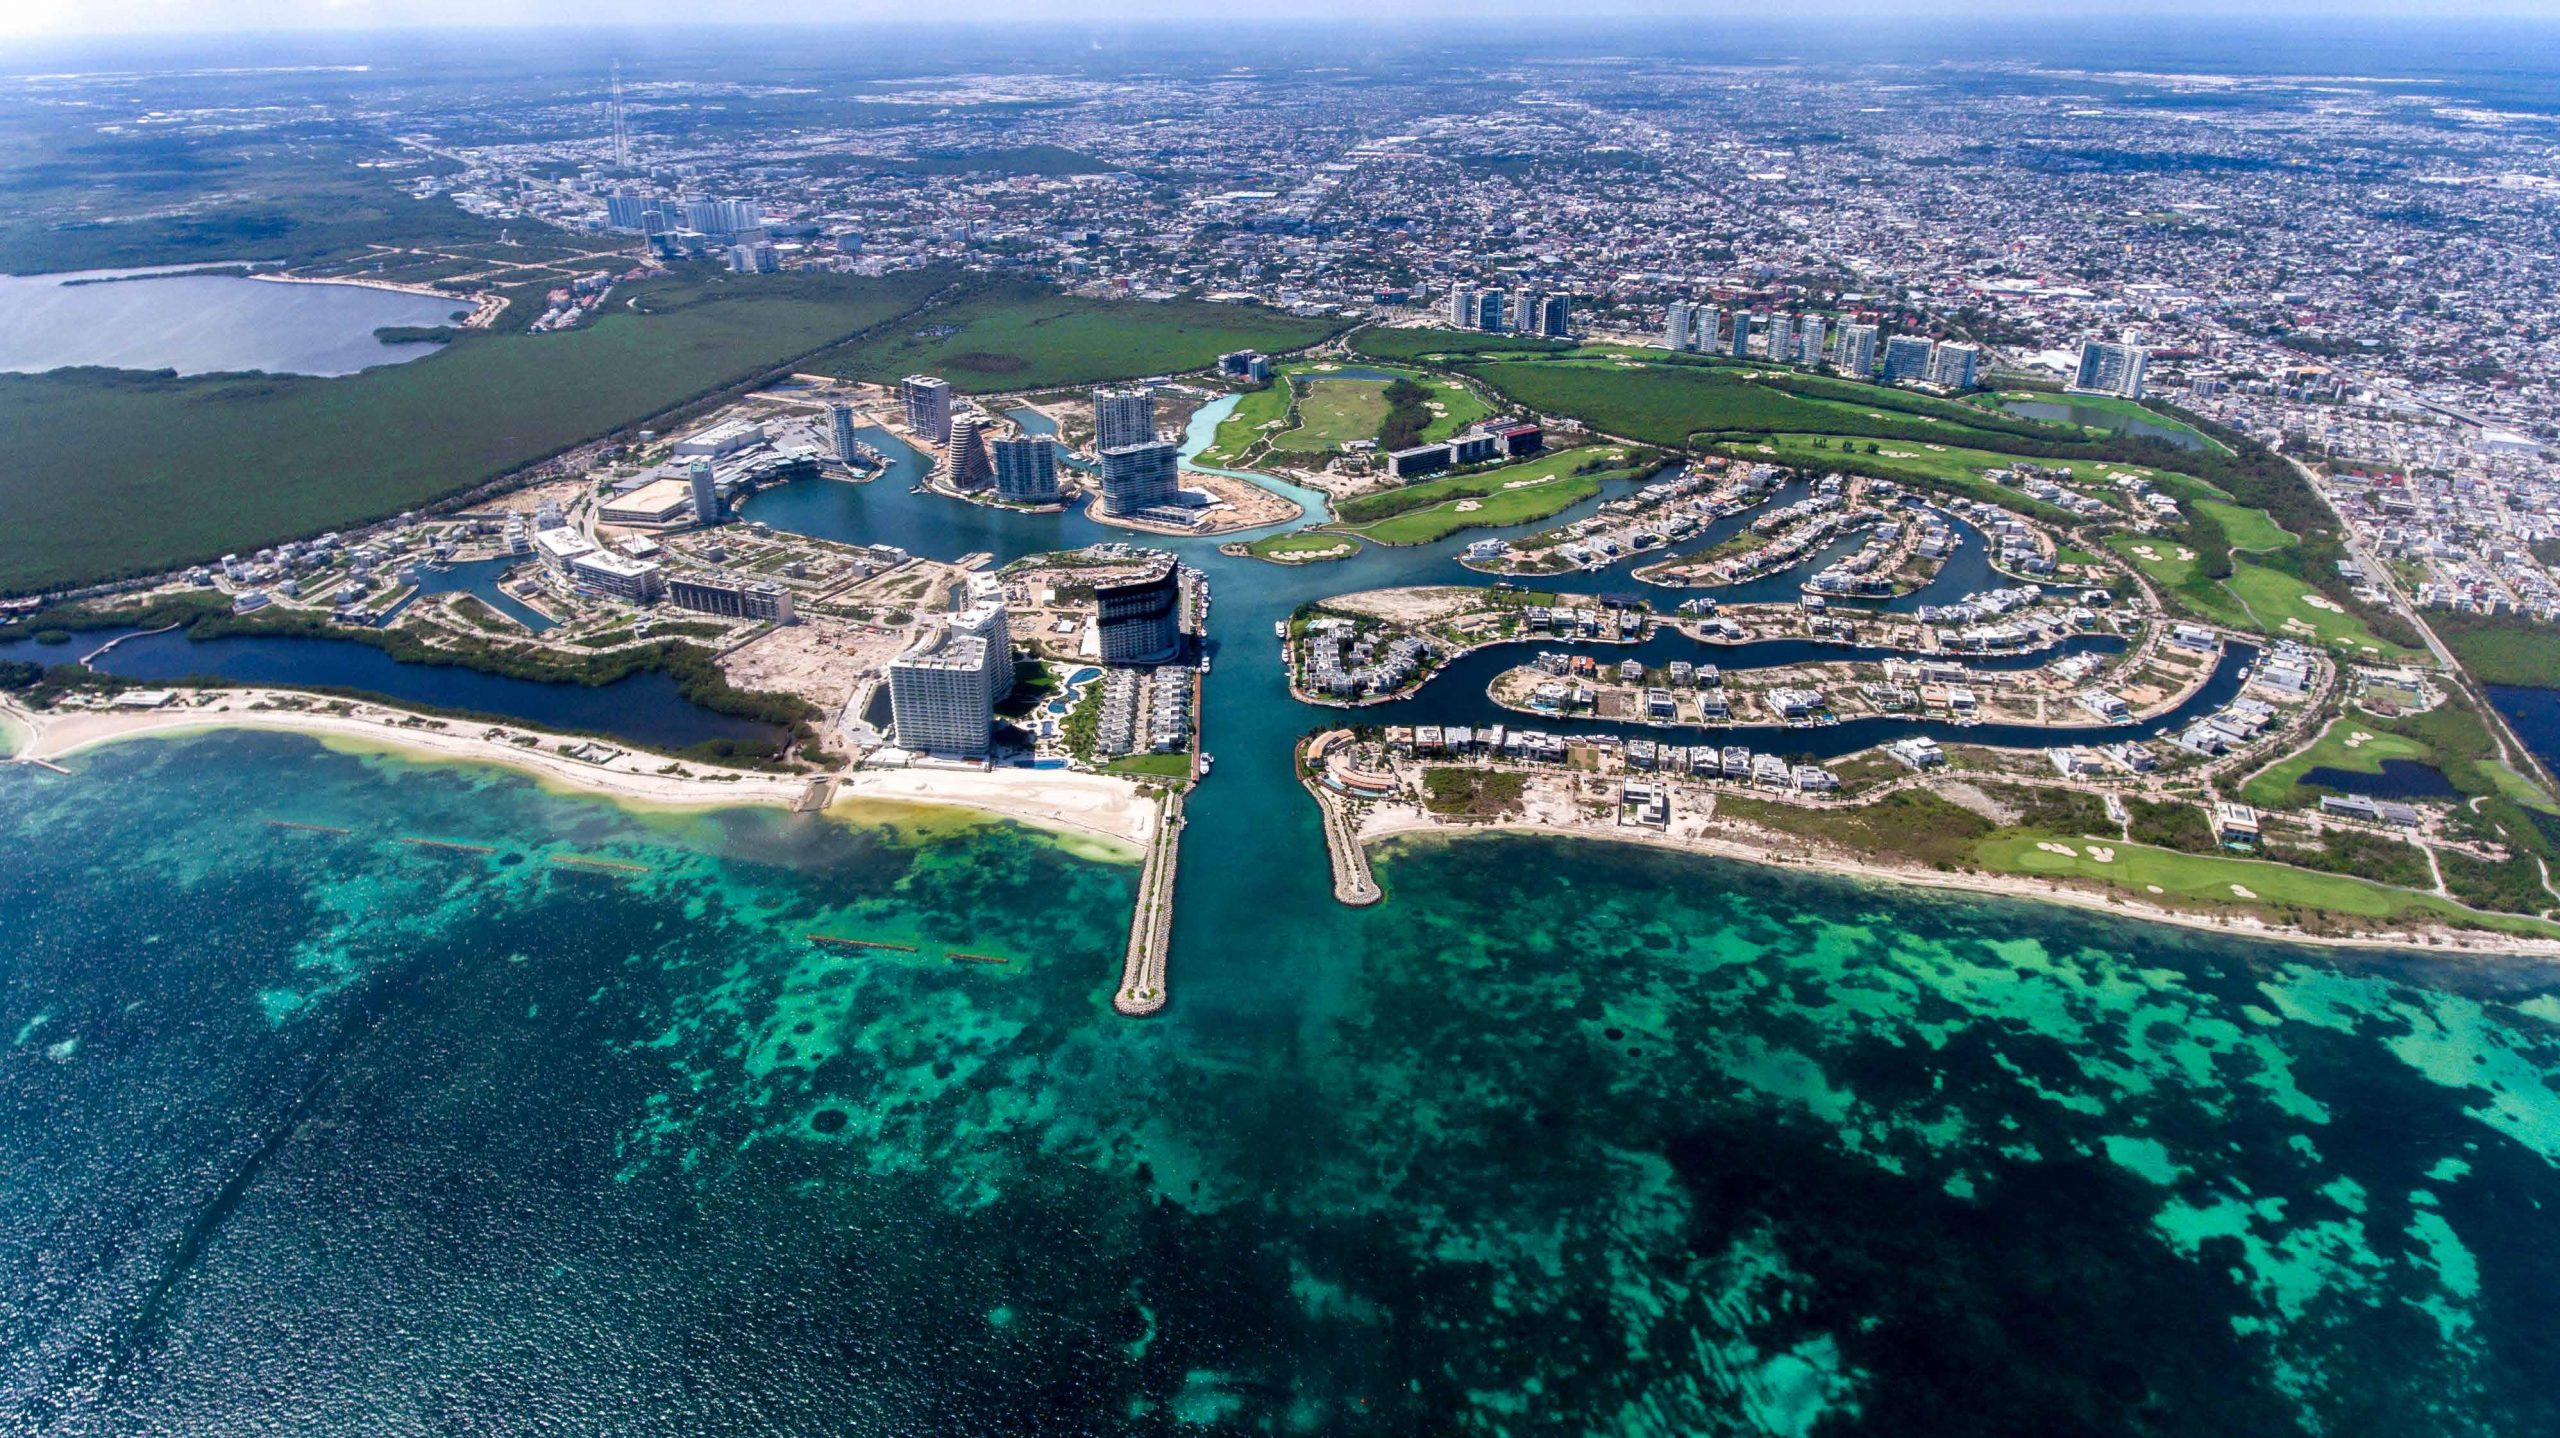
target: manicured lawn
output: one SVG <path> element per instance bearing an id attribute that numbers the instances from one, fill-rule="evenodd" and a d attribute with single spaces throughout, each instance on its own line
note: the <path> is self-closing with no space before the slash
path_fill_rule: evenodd
<path id="1" fill-rule="evenodd" d="M 2300 787 L 2299 780 L 2312 769 L 2325 767 L 2363 774 L 2380 774 L 2384 760 L 2401 759 L 2434 764 L 2434 751 L 2416 739 L 2388 731 L 2351 714 L 2331 723 L 2314 743 L 2251 780 L 2239 793 L 2242 801 L 2264 808 L 2302 807 L 2315 801 L 2317 790 Z M 2366 737 L 2351 744 L 2358 734 Z"/>
<path id="2" fill-rule="evenodd" d="M 551 335 L 467 334 L 430 357 L 338 378 L 243 376 L 175 377 L 88 370 L 0 378 L 0 590 L 29 590 L 167 568 L 386 516 L 471 487 L 537 458 L 616 431 L 909 312 L 944 279 L 922 273 L 877 281 L 838 276 L 682 277 L 630 287 L 594 323 Z"/>
<path id="3" fill-rule="evenodd" d="M 2152 425 L 2188 436 L 2200 444 L 2222 450 L 2226 447 L 2183 422 L 2136 402 L 2113 396 L 2074 395 L 2036 391 L 2004 391 L 1976 402 L 1988 405 L 1995 403 L 2003 407 L 2019 402 L 2067 406 L 2090 416 L 2101 427 L 2112 427 L 2116 422 L 2131 421 Z"/>
<path id="4" fill-rule="evenodd" d="M 1186 781 L 1191 775 L 1192 757 L 1187 751 L 1174 753 L 1135 755 L 1115 760 L 1104 766 L 1107 772 L 1131 776 Z"/>
<path id="5" fill-rule="evenodd" d="M 2235 549 L 2268 552 L 2290 549 L 2297 543 L 2296 537 L 2285 530 L 2263 511 L 2217 500 L 2195 501 L 2197 507 L 2213 516 Z"/>
<path id="6" fill-rule="evenodd" d="M 1194 462 L 1214 467 L 1232 467 L 1240 463 L 1248 449 L 1265 437 L 1267 429 L 1285 418 L 1291 399 L 1291 389 L 1284 375 L 1265 388 L 1243 394 L 1227 418 L 1220 423 L 1211 444 L 1194 457 Z"/>
<path id="7" fill-rule="evenodd" d="M 1293 563 L 1324 562 L 1352 557 L 1362 547 L 1360 541 L 1348 534 L 1323 531 L 1300 531 L 1269 536 L 1250 542 L 1246 547 L 1249 553 L 1261 558 Z"/>
<path id="8" fill-rule="evenodd" d="M 2254 626 L 2271 635 L 2301 638 L 2329 647 L 2358 652 L 2371 650 L 2388 659 L 2423 658 L 2423 652 L 2382 641 L 2356 616 L 2339 608 L 2301 580 L 2280 571 L 2235 556 L 2234 573 L 2223 584 L 2240 599 L 2257 622 Z"/>
<path id="9" fill-rule="evenodd" d="M 1580 474 L 1572 472 L 1599 457 L 1624 455 L 1623 451 L 1583 448 L 1557 453 L 1490 470 L 1427 481 L 1343 502 L 1336 508 L 1346 522 L 1339 528 L 1385 545 L 1425 544 L 1470 527 L 1504 527 L 1546 518 L 1600 492 L 1604 480 L 1634 477 L 1639 471 L 1633 467 Z"/>
<path id="10" fill-rule="evenodd" d="M 2369 648 L 2387 659 L 2417 658 L 2420 652 L 2381 641 L 2359 618 L 2337 607 L 2299 578 L 2235 553 L 2232 576 L 2218 583 L 2201 576 L 2191 554 L 2172 539 L 2119 533 L 2107 536 L 2106 543 L 2154 580 L 2168 596 L 2194 614 L 2210 622 L 2362 653 Z M 2272 523 L 2259 514 L 2258 519 L 2272 529 Z"/>
<path id="11" fill-rule="evenodd" d="M 1294 454 L 1322 456 L 1340 444 L 1375 439 L 1387 417 L 1388 405 L 1384 395 L 1390 381 L 1312 375 L 1299 380 L 1298 425 L 1274 437 L 1274 448 Z"/>
<path id="12" fill-rule="evenodd" d="M 2194 613 L 2209 620 L 2237 628 L 2252 628 L 2250 618 L 2229 592 L 2216 583 L 2201 578 L 2195 553 L 2169 537 L 2114 533 L 2104 539 L 2108 547 L 2127 560 Z"/>
<path id="13" fill-rule="evenodd" d="M 1984 867 L 2003 873 L 2097 881 L 2139 900 L 2173 900 L 2183 904 L 2248 912 L 2295 910 L 2335 912 L 2381 922 L 2423 917 L 2523 934 L 2560 937 L 2560 925 L 2524 916 L 2477 914 L 2434 896 L 2392 888 L 2355 878 L 2233 856 L 2191 854 L 2122 843 L 2097 845 L 2113 851 L 2105 863 L 2091 856 L 2091 843 L 2084 839 L 2053 841 L 2074 851 L 2067 856 L 2038 848 L 2038 835 L 2004 834 L 1981 841 L 1974 852 Z"/>
<path id="14" fill-rule="evenodd" d="M 2080 440 L 2077 431 L 2000 419 L 1972 408 L 1934 401 L 1915 405 L 1912 398 L 1882 389 L 1764 369 L 1662 359 L 1619 359 L 1580 356 L 1558 359 L 1494 359 L 1468 365 L 1466 370 L 1534 411 L 1579 416 L 1602 431 L 1664 445 L 1679 445 L 1700 432 L 1782 432 L 1961 441 L 1968 433 L 2044 433 L 2064 448 Z"/>
<path id="15" fill-rule="evenodd" d="M 1435 406 L 1432 419 L 1423 428 L 1420 443 L 1434 443 L 1448 439 L 1476 425 L 1493 413 L 1494 407 L 1465 384 L 1445 378 L 1417 376 L 1433 393 L 1427 404 Z"/>
<path id="16" fill-rule="evenodd" d="M 1342 328 L 1339 322 L 1298 317 L 1261 307 L 1182 300 L 1163 302 L 1097 300 L 1067 295 L 1036 284 L 998 283 L 929 312 L 910 330 L 812 361 L 810 371 L 887 383 L 916 372 L 938 374 L 966 393 L 1008 391 L 1105 382 L 1206 368 L 1224 352 L 1249 348 L 1275 353 L 1304 347 Z"/>
<path id="17" fill-rule="evenodd" d="M 1439 354 L 1460 355 L 1499 352 L 1562 352 L 1572 347 L 1566 342 L 1514 335 L 1433 328 L 1372 328 L 1359 332 L 1350 342 L 1355 353 L 1390 362 L 1408 362 Z"/>

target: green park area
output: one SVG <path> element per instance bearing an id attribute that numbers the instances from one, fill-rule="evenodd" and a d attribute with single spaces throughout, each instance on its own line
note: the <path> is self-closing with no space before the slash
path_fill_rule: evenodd
<path id="1" fill-rule="evenodd" d="M 2368 658 L 2399 660 L 2419 658 L 2424 652 L 2381 638 L 2358 616 L 2274 562 L 2259 562 L 2250 555 L 2284 556 L 2299 543 L 2262 511 L 2206 500 L 2198 505 L 2220 521 L 2233 549 L 2227 578 L 2211 577 L 2196 550 L 2170 535 L 2109 534 L 2107 546 L 2138 568 L 2178 605 L 2202 619 L 2229 627 L 2297 639 Z"/>
<path id="2" fill-rule="evenodd" d="M 1462 380 L 1418 371 L 1364 369 L 1356 374 L 1334 373 L 1332 364 L 1306 364 L 1284 367 L 1270 387 L 1244 394 L 1197 461 L 1227 468 L 1263 460 L 1316 466 L 1343 446 L 1367 441 L 1389 450 L 1446 439 L 1490 417 L 1494 407 Z"/>
<path id="3" fill-rule="evenodd" d="M 1348 558 L 1358 553 L 1362 546 L 1360 540 L 1348 534 L 1316 530 L 1306 530 L 1268 536 L 1248 543 L 1245 548 L 1253 556 L 1280 563 L 1295 564 L 1325 562 Z"/>
<path id="4" fill-rule="evenodd" d="M 826 276 L 672 278 L 635 287 L 631 309 L 611 311 L 590 326 L 548 334 L 467 334 L 427 358 L 338 378 L 251 375 L 184 377 L 90 370 L 0 376 L 0 509 L 0 590 L 17 592 L 153 571 L 399 513 L 743 382 L 912 310 L 938 281 L 921 275 L 881 280 Z"/>
<path id="5" fill-rule="evenodd" d="M 1386 393 L 1392 381 L 1380 379 L 1310 376 L 1288 381 L 1297 387 L 1296 423 L 1271 436 L 1271 449 L 1285 455 L 1321 457 L 1342 444 L 1374 439 L 1387 421 L 1389 404 Z"/>
<path id="6" fill-rule="evenodd" d="M 1364 357 L 1394 363 L 1506 353 L 1563 353 L 1575 348 L 1568 342 L 1521 335 L 1422 327 L 1395 328 L 1373 327 L 1359 331 L 1350 341 L 1354 352 Z"/>
<path id="7" fill-rule="evenodd" d="M 2342 915 L 2372 923 L 2435 922 L 2543 937 L 2560 937 L 2560 925 L 2531 916 L 2477 912 L 2437 896 L 2348 876 L 2224 854 L 2196 854 L 2132 844 L 2052 839 L 2030 833 L 2002 833 L 1976 846 L 1977 859 L 1995 873 L 2094 882 L 2136 900 L 2204 910 L 2268 915 L 2281 922 L 2320 924 L 2320 915 Z"/>
<path id="8" fill-rule="evenodd" d="M 1974 402 L 2006 414 L 2080 426 L 2101 433 L 2147 433 L 2157 429 L 2200 447 L 2209 446 L 2227 453 L 2228 447 L 2187 423 L 2135 401 L 2107 395 L 2087 395 L 2028 390 L 2008 390 L 1978 397 Z"/>
<path id="9" fill-rule="evenodd" d="M 2313 744 L 2291 755 L 2250 779 L 2239 792 L 2243 801 L 2262 808 L 2298 807 L 2310 803 L 2319 791 L 2300 782 L 2311 770 L 2324 768 L 2365 775 L 2380 775 L 2385 760 L 2401 760 L 2434 765 L 2435 750 L 2414 737 L 2397 733 L 2354 713 L 2331 722 Z"/>
<path id="10" fill-rule="evenodd" d="M 1239 395 L 1237 405 L 1219 425 L 1211 443 L 1192 458 L 1195 463 L 1213 467 L 1237 467 L 1274 429 L 1285 423 L 1293 398 L 1291 385 L 1283 377 L 1260 389 Z"/>
<path id="11" fill-rule="evenodd" d="M 1667 446 L 1687 444 L 1693 435 L 1800 433 L 1964 444 L 1968 438 L 1997 433 L 2019 439 L 2052 441 L 2045 448 L 2065 450 L 2080 440 L 2074 431 L 1989 414 L 1977 408 L 1899 391 L 1763 367 L 1581 354 L 1565 358 L 1501 357 L 1461 364 L 1462 369 L 1536 412 L 1575 415 L 1603 432 Z"/>
<path id="12" fill-rule="evenodd" d="M 1546 518 L 1599 493 L 1607 480 L 1635 478 L 1646 471 L 1648 458 L 1615 447 L 1570 449 L 1507 466 L 1424 481 L 1340 502 L 1336 507 L 1340 529 L 1378 543 L 1394 546 L 1426 544 L 1471 527 L 1515 525 Z"/>
<path id="13" fill-rule="evenodd" d="M 917 316 L 914 324 L 814 360 L 806 368 L 813 372 L 887 384 L 913 373 L 935 373 L 964 392 L 983 393 L 1107 382 L 1206 368 L 1225 353 L 1241 349 L 1280 352 L 1305 347 L 1340 329 L 1339 322 L 1298 317 L 1262 307 L 1184 299 L 1161 302 L 1100 300 L 1070 295 L 1034 283 L 991 284 Z"/>

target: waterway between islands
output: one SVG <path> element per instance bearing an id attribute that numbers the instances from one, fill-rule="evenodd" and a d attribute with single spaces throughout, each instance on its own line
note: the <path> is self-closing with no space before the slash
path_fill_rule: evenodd
<path id="1" fill-rule="evenodd" d="M 1183 538 L 1133 533 L 1097 523 L 1078 510 L 1032 514 L 915 492 L 929 462 L 888 430 L 864 428 L 861 437 L 891 459 L 887 471 L 869 483 L 810 476 L 753 496 L 740 509 L 743 519 L 827 540 L 890 545 L 939 560 L 987 551 L 996 562 L 1105 541 L 1170 549 L 1209 576 L 1212 600 L 1202 742 L 1220 756 L 1215 776 L 1189 811 L 1202 843 L 1263 842 L 1297 824 L 1312 855 L 1316 825 L 1292 771 L 1294 741 L 1344 713 L 1291 697 L 1274 626 L 1306 603 L 1333 594 L 1394 586 L 1493 582 L 1457 562 L 1482 529 L 1411 548 L 1370 545 L 1346 561 L 1289 567 L 1219 552 L 1234 536 Z M 477 712 L 664 747 L 768 736 L 766 727 L 692 706 L 663 674 L 642 674 L 592 689 L 398 662 L 359 642 L 306 637 L 236 636 L 196 643 L 173 633 L 127 637 L 91 661 L 102 671 L 147 681 L 209 675 L 245 683 L 366 690 L 397 701 Z M 1492 678 L 1533 654 L 1531 646 L 1501 643 L 1455 659 L 1416 694 L 1356 711 L 1363 724 L 1525 725 L 1567 735 L 1614 735 L 1735 744 L 1806 760 L 1831 759 L 1909 734 L 2001 748 L 2150 737 L 2229 701 L 2256 650 L 2231 645 L 2210 680 L 2175 709 L 2134 726 L 2034 726 L 1873 717 L 1816 726 L 1669 728 L 1505 711 L 1486 692 Z M 1693 592 L 1635 584 L 1626 568 L 1715 546 L 1768 510 L 1765 506 L 1722 517 L 1675 546 L 1632 554 L 1601 570 L 1522 579 L 1525 586 L 1581 598 L 1641 591 L 1661 603 L 1702 593 L 1735 604 L 1792 600 L 1806 577 L 1865 540 L 1853 535 L 1782 570 L 1737 584 Z M 1681 658 L 1735 672 L 1827 661 L 1884 659 L 1898 651 L 1794 639 L 1711 646 L 1668 628 L 1636 646 L 1555 641 L 1539 646 L 1660 665 Z M 1926 586 L 1872 607 L 1900 614 L 2013 582 L 1990 568 L 1985 538 L 1965 520 L 1951 519 L 1966 540 Z M 541 619 L 496 585 L 509 561 L 486 561 L 420 575 L 430 592 L 470 591 L 521 617 Z M 2083 636 L 2029 655 L 1966 657 L 1974 667 L 2015 670 L 2122 647 L 2113 636 Z M 55 661 L 95 651 L 115 634 L 84 636 L 69 650 L 19 643 L 0 656 Z M 1206 446 L 1233 398 L 1199 409 L 1184 436 L 1186 454 Z M 1296 527 L 1322 522 L 1323 494 L 1264 476 L 1248 475 L 1308 509 Z M 1602 493 L 1532 527 L 1567 525 L 1638 485 L 1616 480 Z M 1214 913 L 1221 905 L 1193 902 L 1202 884 L 1187 881 L 1183 909 Z M 1793 485 L 1768 502 L 1781 505 L 1804 492 Z M 1314 861 L 1274 868 L 1322 873 Z"/>

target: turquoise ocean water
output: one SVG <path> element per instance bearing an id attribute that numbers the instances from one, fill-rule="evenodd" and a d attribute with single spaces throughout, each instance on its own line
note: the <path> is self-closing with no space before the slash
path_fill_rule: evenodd
<path id="1" fill-rule="evenodd" d="M 1361 1432 L 2550 1432 L 2560 1004 L 2540 970 L 2409 957 L 2322 957 L 2013 903 L 1917 895 L 1605 844 L 1497 837 L 1391 847 L 1384 906 L 1347 911 L 1308 885 L 1202 883 L 1254 909 L 1186 915 L 1169 1011 L 1142 1023 L 1109 1013 L 1135 870 L 1121 857 L 952 813 L 648 812 L 546 791 L 519 775 L 337 752 L 296 736 L 234 734 L 95 750 L 75 778 L 0 770 L 0 981 L 0 1429 L 62 1433 Z M 918 954 L 813 945 L 812 932 L 916 946 Z"/>

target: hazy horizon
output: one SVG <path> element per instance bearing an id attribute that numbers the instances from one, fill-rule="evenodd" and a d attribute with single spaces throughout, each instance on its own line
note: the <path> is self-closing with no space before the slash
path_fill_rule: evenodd
<path id="1" fill-rule="evenodd" d="M 1733 30 L 1802 28 L 1849 22 L 1893 24 L 1917 20 L 2124 24 L 2151 21 L 2228 28 L 2301 22 L 2560 22 L 2560 0 L 2352 0 L 2345 4 L 2274 0 L 2240 14 L 2210 0 L 2154 0 L 2095 14 L 2060 15 L 2034 0 L 1923 0 L 1905 5 L 1876 0 L 1800 0 L 1783 15 L 1707 13 L 1682 0 L 1601 0 L 1563 17 L 1541 0 L 1491 0 L 1458 12 L 1409 0 L 1304 0 L 1285 16 L 1211 17 L 1178 0 L 1117 0 L 1101 5 L 1053 0 L 997 0 L 971 8 L 965 21 L 918 21 L 909 7 L 865 0 L 783 18 L 711 19 L 683 0 L 626 0 L 607 17 L 566 0 L 455 0 L 430 6 L 413 0 L 95 0 L 79 7 L 27 6 L 0 9 L 0 41 L 61 40 L 147 36 L 185 37 L 278 32 L 699 29 L 958 28 L 1029 24 L 1069 28 L 1144 25 L 1278 29 L 1349 22 L 1364 28 L 1460 32 L 1487 23 L 1537 30 L 1571 30 L 1601 23 L 1639 21 Z"/>

